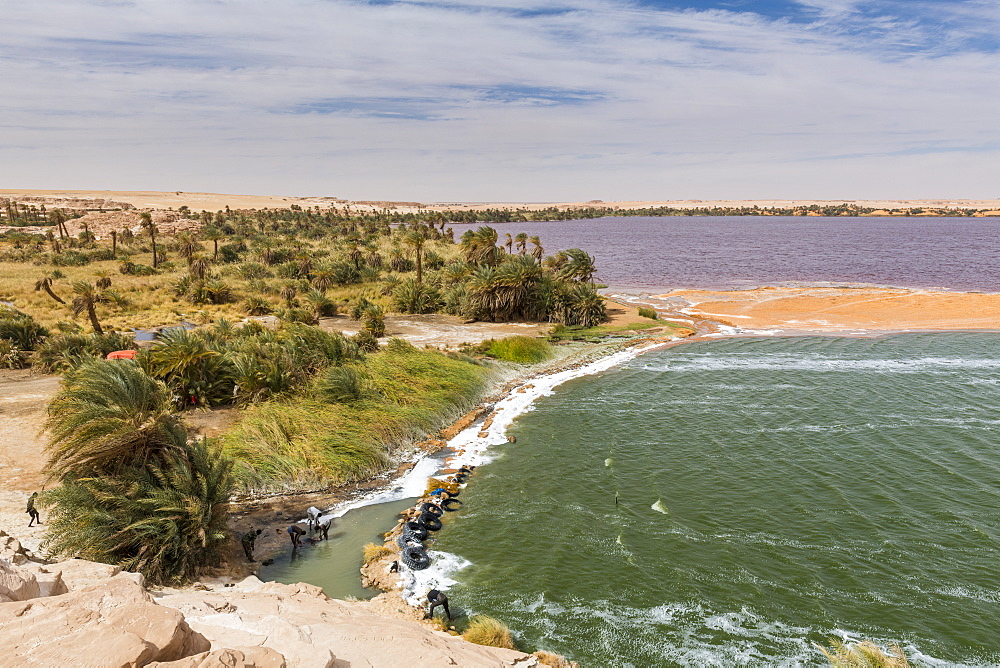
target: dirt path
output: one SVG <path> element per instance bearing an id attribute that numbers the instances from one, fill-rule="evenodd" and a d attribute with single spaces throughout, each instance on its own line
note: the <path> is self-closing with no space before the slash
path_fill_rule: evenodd
<path id="1" fill-rule="evenodd" d="M 59 389 L 60 377 L 34 374 L 28 370 L 14 371 L 2 370 L 0 374 L 0 528 L 17 537 L 30 549 L 35 549 L 44 531 L 44 526 L 27 527 L 28 517 L 25 511 L 27 498 L 32 492 L 41 490 L 46 482 L 42 470 L 46 459 L 44 451 L 45 441 L 40 432 L 45 419 L 48 402 Z"/>

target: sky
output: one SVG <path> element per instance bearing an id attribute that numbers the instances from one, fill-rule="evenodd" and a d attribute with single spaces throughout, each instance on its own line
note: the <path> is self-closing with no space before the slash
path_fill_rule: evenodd
<path id="1" fill-rule="evenodd" d="M 994 0 L 97 0 L 3 2 L 5 30 L 0 31 L 0 188 L 196 191 L 447 202 L 720 199 L 1000 198 L 1000 2 Z"/>

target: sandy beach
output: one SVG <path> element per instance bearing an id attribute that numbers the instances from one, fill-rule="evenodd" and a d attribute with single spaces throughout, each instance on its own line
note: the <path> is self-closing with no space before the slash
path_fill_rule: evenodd
<path id="1" fill-rule="evenodd" d="M 791 334 L 884 332 L 901 331 L 1000 330 L 1000 294 L 876 288 L 766 288 L 742 291 L 678 290 L 656 296 L 651 302 L 679 317 L 688 316 L 746 330 Z"/>

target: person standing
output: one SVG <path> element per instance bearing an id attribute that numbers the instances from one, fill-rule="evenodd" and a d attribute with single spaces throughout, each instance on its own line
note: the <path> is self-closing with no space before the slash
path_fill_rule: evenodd
<path id="1" fill-rule="evenodd" d="M 29 527 L 31 527 L 36 520 L 41 525 L 40 515 L 35 506 L 35 502 L 39 492 L 34 492 L 29 498 L 27 502 L 26 511 L 29 515 Z"/>
<path id="2" fill-rule="evenodd" d="M 261 529 L 254 530 L 252 529 L 242 536 L 242 544 L 247 558 L 249 562 L 256 562 L 253 555 L 255 539 L 262 533 Z"/>

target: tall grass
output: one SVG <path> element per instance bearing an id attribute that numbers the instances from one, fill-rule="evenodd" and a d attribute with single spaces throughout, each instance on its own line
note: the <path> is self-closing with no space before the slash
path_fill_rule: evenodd
<path id="1" fill-rule="evenodd" d="M 814 643 L 817 648 L 824 654 L 832 666 L 839 668 L 906 668 L 910 665 L 899 645 L 890 645 L 888 653 L 877 645 L 869 641 L 863 641 L 853 645 L 848 645 L 836 639 L 831 639 L 831 645 L 829 649 Z"/>
<path id="2" fill-rule="evenodd" d="M 367 565 L 393 553 L 392 550 L 382 545 L 369 542 L 363 546 L 363 563 Z"/>
<path id="3" fill-rule="evenodd" d="M 524 336 L 513 336 L 502 339 L 488 341 L 484 353 L 489 356 L 498 359 L 512 362 L 528 364 L 541 362 L 549 358 L 552 353 L 551 345 L 545 341 Z"/>
<path id="4" fill-rule="evenodd" d="M 514 650 L 517 648 L 509 628 L 501 621 L 485 615 L 476 615 L 471 618 L 468 627 L 461 636 L 467 640 L 477 644 Z"/>
<path id="5" fill-rule="evenodd" d="M 318 486 L 361 479 L 384 469 L 393 448 L 400 443 L 421 437 L 460 415 L 477 401 L 487 381 L 488 369 L 432 351 L 422 351 L 397 339 L 384 350 L 352 366 L 365 379 L 358 397 L 345 403 L 340 395 L 330 396 L 328 383 L 322 373 L 308 390 L 296 396 L 254 405 L 246 410 L 239 424 L 224 437 L 224 450 L 237 461 L 234 472 L 243 491 L 273 491 Z"/>
<path id="6" fill-rule="evenodd" d="M 651 308 L 645 307 L 638 307 L 638 316 L 645 317 L 654 320 L 658 320 L 659 318 L 657 312 Z"/>

